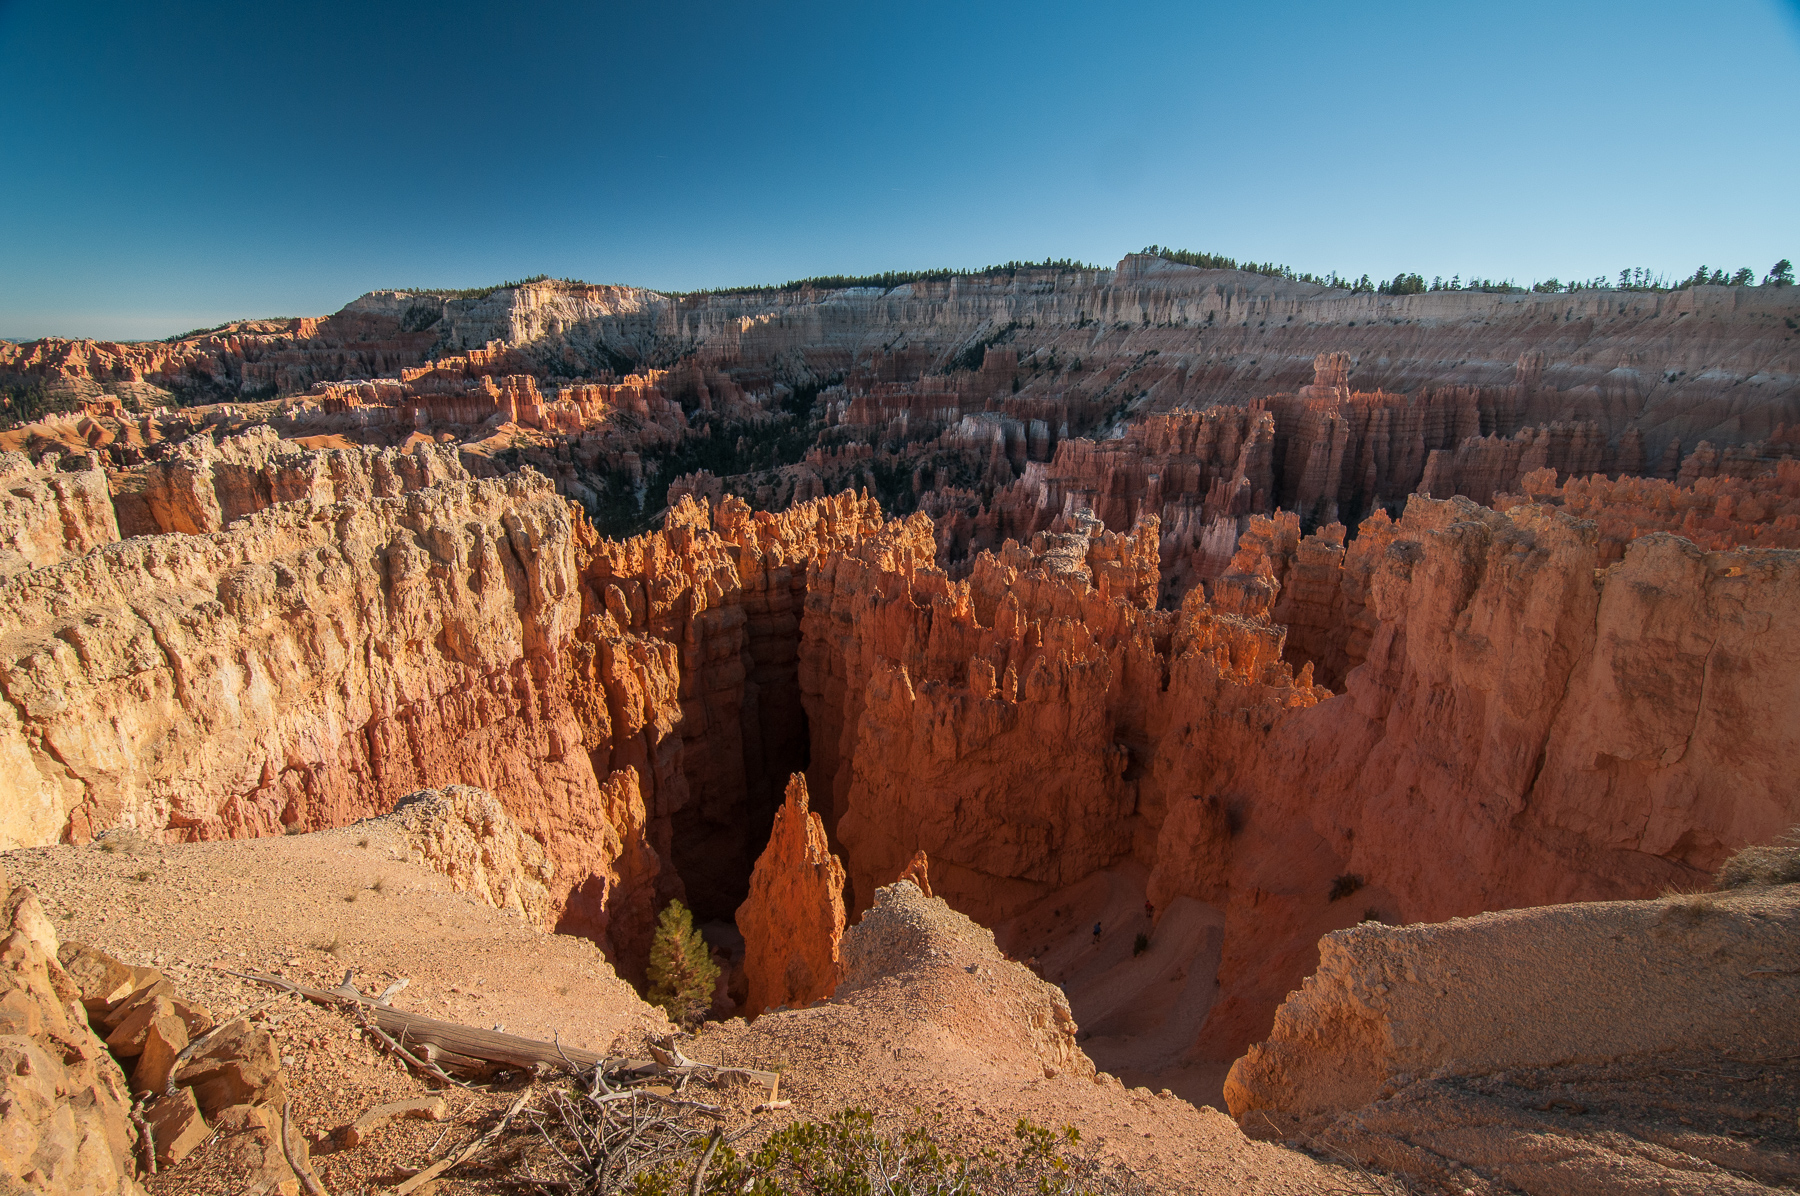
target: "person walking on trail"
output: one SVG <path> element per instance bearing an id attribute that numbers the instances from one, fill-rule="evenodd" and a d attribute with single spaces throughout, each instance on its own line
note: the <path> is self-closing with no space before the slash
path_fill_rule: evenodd
<path id="1" fill-rule="evenodd" d="M 1102 930 L 1102 926 L 1100 922 L 1095 922 L 1093 929 L 1093 939 L 1094 945 L 1098 946 L 1101 938 Z"/>

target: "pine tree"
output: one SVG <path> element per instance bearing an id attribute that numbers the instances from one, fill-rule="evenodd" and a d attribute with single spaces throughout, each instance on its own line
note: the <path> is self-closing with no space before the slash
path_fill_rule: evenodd
<path id="1" fill-rule="evenodd" d="M 650 953 L 647 1001 L 662 1008 L 674 1022 L 686 1026 L 699 1022 L 711 1004 L 720 970 L 712 961 L 703 937 L 693 926 L 691 912 L 679 901 L 672 901 L 660 914 Z"/>

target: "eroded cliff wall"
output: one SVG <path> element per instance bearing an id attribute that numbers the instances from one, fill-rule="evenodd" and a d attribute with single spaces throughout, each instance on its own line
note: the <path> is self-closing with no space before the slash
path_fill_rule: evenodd
<path id="1" fill-rule="evenodd" d="M 919 848 L 932 855 L 939 892 L 980 920 L 995 922 L 1101 868 L 1132 858 L 1149 870 L 1148 897 L 1158 909 L 1187 896 L 1225 911 L 1218 998 L 1195 1049 L 1199 1057 L 1228 1060 L 1261 1033 L 1276 1002 L 1315 965 L 1318 935 L 1365 919 L 1412 922 L 1546 902 L 1634 897 L 1701 880 L 1732 848 L 1770 836 L 1800 818 L 1800 801 L 1779 781 L 1799 752 L 1793 658 L 1800 631 L 1800 555 L 1776 551 L 1706 552 L 1670 536 L 1644 536 L 1604 570 L 1595 525 L 1537 505 L 1497 512 L 1468 501 L 1413 498 L 1399 522 L 1379 515 L 1345 551 L 1342 531 L 1301 540 L 1292 515 L 1251 530 L 1209 600 L 1196 588 L 1176 612 L 1154 610 L 1157 526 L 1145 522 L 1132 537 L 1101 531 L 1090 521 L 978 559 L 968 582 L 952 581 L 932 565 L 931 528 L 915 518 L 815 566 L 803 630 L 802 674 L 814 738 L 814 789 L 829 794 L 857 908 Z M 1269 616 L 1304 571 L 1315 647 L 1332 653 L 1349 678 L 1343 694 L 1312 686 L 1312 662 L 1284 660 L 1285 630 Z"/>

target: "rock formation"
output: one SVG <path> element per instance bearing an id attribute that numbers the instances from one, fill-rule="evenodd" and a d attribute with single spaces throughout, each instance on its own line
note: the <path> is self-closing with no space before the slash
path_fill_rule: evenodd
<path id="1" fill-rule="evenodd" d="M 113 471 L 112 486 L 120 534 L 131 536 L 173 532 L 196 534 L 215 532 L 266 507 L 289 502 L 306 502 L 318 505 L 393 497 L 469 477 L 454 448 L 420 441 L 403 450 L 363 448 L 313 450 L 280 438 L 271 427 L 263 425 L 217 440 L 201 435 L 181 442 L 160 459 Z"/>
<path id="2" fill-rule="evenodd" d="M 845 928 L 844 866 L 830 850 L 820 815 L 811 812 L 804 774 L 795 773 L 789 780 L 783 806 L 776 811 L 767 846 L 755 864 L 747 900 L 736 910 L 736 923 L 745 940 L 745 967 L 748 983 L 746 1007 L 752 1013 L 776 1007 L 799 1007 L 832 993 L 839 980 L 839 943 Z"/>
<path id="3" fill-rule="evenodd" d="M 1519 339 L 1502 370 L 1413 372 L 1308 343 L 1310 383 L 1196 411 L 1157 408 L 1215 398 L 1244 380 L 1175 357 L 1178 340 L 1256 337 L 1337 298 L 1132 261 L 1114 275 L 876 295 L 681 299 L 538 283 L 478 302 L 389 294 L 356 308 L 367 327 L 436 329 L 394 378 L 308 380 L 312 392 L 279 408 L 130 412 L 124 397 L 8 434 L 14 503 L 0 511 L 1 844 L 81 841 L 114 824 L 185 839 L 309 830 L 382 813 L 415 789 L 478 785 L 493 801 L 435 849 L 487 898 L 607 944 L 623 974 L 638 974 L 658 907 L 681 896 L 707 921 L 773 908 L 746 898 L 793 772 L 808 774 L 826 842 L 842 851 L 852 911 L 927 851 L 941 895 L 981 921 L 1004 920 L 1108 868 L 1140 868 L 1152 905 L 1197 901 L 1222 920 L 1216 1000 L 1194 1051 L 1220 1062 L 1251 1040 L 1312 961 L 1316 937 L 1366 916 L 1418 920 L 1556 900 L 1641 896 L 1696 875 L 1796 812 L 1777 780 L 1794 763 L 1785 651 L 1797 614 L 1789 547 L 1800 533 L 1800 483 L 1781 397 L 1745 402 L 1733 439 L 1670 452 L 1677 415 L 1619 369 L 1591 377 Z M 1372 305 L 1421 346 L 1443 343 L 1451 315 L 1524 319 L 1550 300 L 1467 296 Z M 652 533 L 608 539 L 564 499 L 642 527 L 663 484 L 675 500 Z M 1561 321 L 1662 328 L 1664 296 L 1621 323 L 1597 309 Z M 756 472 L 669 475 L 680 460 L 760 464 Z M 827 979 L 782 988 L 765 968 L 766 1005 L 824 991 Z M 854 479 L 925 509 L 896 521 Z M 917 342 L 871 348 L 866 331 L 921 328 Z M 1780 295 L 1730 298 L 1763 321 Z M 727 496 L 745 478 L 776 514 Z M 1696 295 L 1680 310 L 1721 314 L 1724 297 Z M 1655 463 L 1668 479 L 1598 477 Z M 618 371 L 661 354 L 673 368 Z"/>
<path id="4" fill-rule="evenodd" d="M 928 898 L 910 884 L 894 884 L 875 891 L 866 913 L 844 935 L 842 946 L 843 976 L 833 1001 L 877 1006 L 895 998 L 907 1009 L 954 1009 L 966 1024 L 957 1028 L 960 1036 L 982 1042 L 984 1067 L 1029 1068 L 1049 1078 L 1065 1072 L 1077 1077 L 1093 1077 L 1096 1069 L 1075 1041 L 1076 1026 L 1063 993 L 999 952 L 991 932 L 953 910 L 940 898 Z M 943 990 L 966 986 L 959 1000 Z"/>
<path id="5" fill-rule="evenodd" d="M 35 464 L 18 453 L 0 454 L 0 485 L 6 490 L 0 497 L 0 577 L 61 562 L 121 538 L 106 476 L 93 454 L 45 454 Z"/>
<path id="6" fill-rule="evenodd" d="M 1533 1188 L 1554 1159 L 1557 1190 L 1767 1191 L 1791 1179 L 1792 1156 L 1756 1128 L 1774 1114 L 1757 1093 L 1765 1062 L 1786 1044 L 1781 1029 L 1800 1017 L 1800 992 L 1789 978 L 1800 965 L 1795 945 L 1800 889 L 1790 885 L 1713 895 L 1517 910 L 1447 923 L 1400 928 L 1368 925 L 1325 936 L 1318 970 L 1279 1008 L 1270 1037 L 1234 1064 L 1224 1090 L 1233 1114 L 1253 1136 L 1305 1136 L 1329 1149 L 1433 1183 Z"/>
<path id="7" fill-rule="evenodd" d="M 1215 612 L 1196 589 L 1177 613 L 1155 609 L 1157 528 L 1153 520 L 1128 537 L 1102 531 L 1091 518 L 1080 532 L 1039 534 L 1028 549 L 1015 545 L 978 557 L 969 581 L 954 582 L 933 566 L 929 525 L 917 517 L 890 527 L 815 571 L 803 627 L 802 676 L 813 735 L 812 771 L 819 792 L 830 792 L 857 910 L 921 848 L 932 856 L 935 890 L 981 921 L 992 922 L 1131 853 L 1147 785 L 1160 797 L 1158 737 L 1264 725 L 1281 709 L 1314 704 L 1329 695 L 1291 673 L 1281 659 L 1282 632 L 1267 619 Z"/>
<path id="8" fill-rule="evenodd" d="M 1403 1075 L 1469 1075 L 1558 1064 L 1571 1059 L 1616 1059 L 1674 1051 L 1759 1051 L 1778 1046 L 1770 1031 L 1800 1016 L 1800 997 L 1791 985 L 1773 987 L 1763 978 L 1800 965 L 1800 893 L 1788 887 L 1712 897 L 1540 907 L 1404 928 L 1369 924 L 1327 935 L 1320 943 L 1320 967 L 1281 1005 L 1269 1038 L 1236 1063 L 1225 1088 L 1232 1112 L 1241 1122 L 1259 1110 L 1287 1131 L 1316 1132 L 1328 1119 L 1374 1101 Z"/>
<path id="9" fill-rule="evenodd" d="M 926 897 L 933 896 L 928 877 L 928 860 L 926 852 L 922 849 L 916 852 L 897 880 L 913 884 Z"/>
<path id="10" fill-rule="evenodd" d="M 123 1071 L 88 1024 L 81 1002 L 83 992 L 58 960 L 59 945 L 52 926 L 29 887 L 12 888 L 0 873 L 0 1029 L 0 1108 L 4 1113 L 0 1142 L 0 1181 L 10 1189 L 56 1196 L 140 1196 L 134 1153 L 138 1137 L 127 1116 L 132 1102 Z"/>
<path id="11" fill-rule="evenodd" d="M 489 794 L 473 787 L 452 785 L 440 790 L 422 790 L 403 796 L 394 814 L 405 828 L 414 858 L 449 877 L 459 891 L 470 891 L 492 907 L 517 913 L 543 930 L 553 927 L 557 905 L 551 891 L 555 870 L 539 842 L 522 833 L 502 805 Z"/>
<path id="12" fill-rule="evenodd" d="M 1800 462 L 1782 460 L 1770 469 L 1749 477 L 1717 476 L 1698 478 L 1683 484 L 1648 478 L 1623 477 L 1610 481 L 1604 477 L 1570 478 L 1561 487 L 1547 470 L 1522 477 L 1519 493 L 1497 494 L 1494 505 L 1502 510 L 1529 502 L 1557 506 L 1568 514 L 1597 523 L 1603 563 L 1621 560 L 1630 541 L 1658 532 L 1672 533 L 1706 550 L 1726 550 L 1739 547 L 1800 548 Z"/>
<path id="13" fill-rule="evenodd" d="M 1669 536 L 1641 538 L 1604 574 L 1594 527 L 1540 506 L 1493 512 L 1468 501 L 1413 498 L 1398 523 L 1378 514 L 1345 552 L 1341 528 L 1301 540 L 1292 517 L 1251 530 L 1210 602 L 1195 588 L 1177 613 L 1155 610 L 1157 531 L 1051 533 L 977 558 L 968 582 L 953 582 L 932 565 L 931 530 L 915 517 L 814 568 L 801 635 L 816 790 L 829 794 L 857 909 L 920 848 L 934 857 L 938 891 L 982 921 L 998 921 L 1100 869 L 1133 858 L 1149 871 L 1149 897 L 1158 909 L 1185 895 L 1225 911 L 1218 994 L 1196 1056 L 1227 1061 L 1254 1039 L 1281 996 L 1312 968 L 1317 936 L 1369 916 L 1409 922 L 1554 901 L 1642 896 L 1705 875 L 1734 847 L 1772 834 L 1800 816 L 1778 779 L 1800 748 L 1793 732 L 1752 712 L 1790 709 L 1784 646 L 1800 634 L 1796 563 L 1780 552 L 1707 553 Z M 1308 643 L 1348 679 L 1338 697 L 1311 684 L 1311 661 L 1284 662 L 1285 635 L 1270 613 L 1304 588 L 1286 611 L 1307 613 Z"/>

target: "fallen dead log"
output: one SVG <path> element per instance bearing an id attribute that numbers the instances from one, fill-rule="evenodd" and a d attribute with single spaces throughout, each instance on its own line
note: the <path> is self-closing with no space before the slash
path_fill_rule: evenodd
<path id="1" fill-rule="evenodd" d="M 357 1146 L 375 1129 L 397 1119 L 411 1119 L 442 1121 L 448 1116 L 448 1104 L 440 1095 L 386 1103 L 367 1110 L 352 1122 L 339 1128 L 334 1135 L 340 1145 L 347 1148 Z"/>
<path id="2" fill-rule="evenodd" d="M 428 1047 L 432 1064 L 477 1071 L 486 1063 L 532 1070 L 540 1066 L 558 1069 L 599 1067 L 606 1073 L 624 1072 L 645 1076 L 693 1076 L 704 1079 L 740 1079 L 768 1089 L 768 1101 L 776 1100 L 780 1073 L 752 1068 L 717 1066 L 656 1050 L 662 1059 L 610 1058 L 596 1053 L 397 1010 L 357 991 L 347 982 L 332 990 L 309 989 L 284 977 L 217 969 L 226 974 L 289 991 L 321 1005 L 358 1007 L 380 1029 L 410 1050 Z"/>

